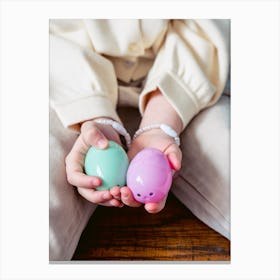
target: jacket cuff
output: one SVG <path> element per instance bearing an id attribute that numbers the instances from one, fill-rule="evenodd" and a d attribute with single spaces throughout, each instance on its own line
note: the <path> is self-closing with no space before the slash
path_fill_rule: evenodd
<path id="1" fill-rule="evenodd" d="M 139 110 L 143 116 L 146 104 L 147 95 L 158 88 L 168 101 L 173 107 L 180 117 L 183 123 L 183 130 L 193 117 L 200 111 L 200 107 L 195 95 L 187 84 L 184 83 L 172 73 L 166 72 L 159 77 L 148 82 L 145 87 L 140 96 L 139 103 Z M 209 84 L 205 84 L 200 87 L 200 90 L 209 90 L 213 93 L 213 88 L 209 87 Z"/>
<path id="2" fill-rule="evenodd" d="M 121 121 L 117 114 L 115 109 L 112 103 L 105 96 L 97 95 L 93 95 L 95 96 L 90 96 L 64 104 L 55 104 L 54 108 L 64 126 L 75 130 L 79 130 L 79 124 L 87 120 L 99 117 L 105 117 L 110 118 L 121 123 Z"/>

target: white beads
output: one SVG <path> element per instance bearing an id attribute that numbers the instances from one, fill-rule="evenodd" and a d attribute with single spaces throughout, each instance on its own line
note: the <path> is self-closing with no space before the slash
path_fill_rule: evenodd
<path id="1" fill-rule="evenodd" d="M 125 137 L 126 143 L 128 148 L 130 147 L 131 143 L 131 137 L 124 127 L 119 123 L 110 119 L 107 119 L 103 118 L 101 119 L 93 120 L 97 123 L 103 124 L 110 125 L 120 134 Z"/>
<path id="2" fill-rule="evenodd" d="M 175 143 L 179 146 L 180 146 L 180 139 L 177 133 L 174 129 L 169 126 L 165 124 L 153 124 L 155 125 L 151 125 L 141 128 L 135 132 L 133 139 L 134 139 L 141 134 L 146 131 L 153 129 L 159 128 L 165 133 L 169 136 L 173 138 L 174 138 Z"/>
<path id="3" fill-rule="evenodd" d="M 179 146 L 180 146 L 180 139 L 176 131 L 172 128 L 166 124 L 153 124 L 155 125 L 151 125 L 141 128 L 135 132 L 133 139 L 134 139 L 138 136 L 144 132 L 149 130 L 158 128 L 162 130 L 164 133 L 173 138 L 174 138 L 175 143 Z M 131 144 L 131 138 L 129 134 L 123 126 L 119 123 L 110 119 L 103 118 L 101 119 L 93 120 L 97 123 L 106 124 L 106 125 L 110 125 L 120 134 L 124 136 L 127 144 L 128 149 L 129 148 Z"/>

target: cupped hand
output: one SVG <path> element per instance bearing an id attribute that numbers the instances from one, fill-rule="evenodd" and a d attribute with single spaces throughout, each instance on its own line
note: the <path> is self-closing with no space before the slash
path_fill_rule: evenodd
<path id="1" fill-rule="evenodd" d="M 81 132 L 74 144 L 70 152 L 65 159 L 67 180 L 71 185 L 76 186 L 79 193 L 82 196 L 90 202 L 105 206 L 123 207 L 123 204 L 120 199 L 121 197 L 119 188 L 115 187 L 110 190 L 100 190 L 96 191 L 96 188 L 102 184 L 102 180 L 96 176 L 89 176 L 84 173 L 84 162 L 85 156 L 89 148 L 92 146 L 102 149 L 108 148 L 109 140 L 114 141 L 121 145 L 121 142 L 118 134 L 111 126 L 97 123 L 91 120 L 83 123 L 81 127 Z"/>
<path id="2" fill-rule="evenodd" d="M 138 136 L 137 138 L 132 141 L 132 144 L 128 152 L 129 159 L 133 159 L 136 154 L 145 148 L 155 148 L 163 152 L 167 157 L 171 166 L 174 171 L 178 171 L 181 167 L 182 154 L 180 149 L 173 139 L 167 135 L 159 129 L 152 129 L 154 130 L 147 131 Z M 129 206 L 134 207 L 142 205 L 135 200 L 129 187 L 129 186 L 121 188 L 121 199 L 123 203 Z M 164 207 L 166 202 L 167 196 L 163 200 L 158 203 L 146 203 L 144 207 L 148 213 L 157 213 L 161 211 Z"/>

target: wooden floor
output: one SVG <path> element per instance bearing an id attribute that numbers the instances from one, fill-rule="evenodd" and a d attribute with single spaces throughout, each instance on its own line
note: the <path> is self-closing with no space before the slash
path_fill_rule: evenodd
<path id="1" fill-rule="evenodd" d="M 98 207 L 94 213 L 82 235 L 74 256 L 72 260 L 116 260 L 121 261 L 134 260 L 181 261 L 230 261 L 230 242 L 226 239 L 208 227 L 192 215 L 193 214 L 170 193 L 164 210 L 157 214 L 149 214 L 142 208 L 134 208 L 124 207 L 119 209 L 107 207 Z"/>

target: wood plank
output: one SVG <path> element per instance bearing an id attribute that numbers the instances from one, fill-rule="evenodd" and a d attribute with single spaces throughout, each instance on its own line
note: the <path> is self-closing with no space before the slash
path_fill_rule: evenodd
<path id="1" fill-rule="evenodd" d="M 72 260 L 116 260 L 123 261 L 130 260 L 191 261 L 230 261 L 230 241 L 225 238 L 211 229 L 199 220 L 182 204 L 170 193 L 164 210 L 157 214 L 150 214 L 145 211 L 143 207 L 137 208 L 123 207 L 122 209 L 99 206 L 92 216 L 87 226 L 82 235 L 76 251 Z"/>

